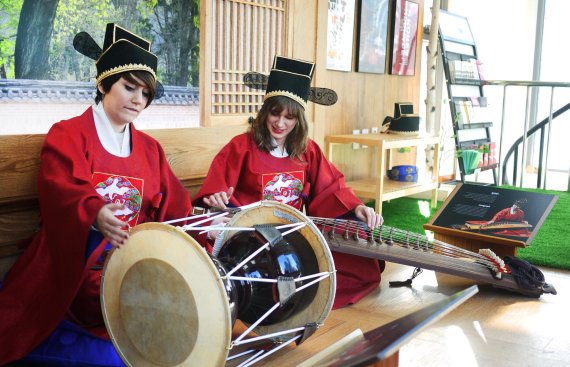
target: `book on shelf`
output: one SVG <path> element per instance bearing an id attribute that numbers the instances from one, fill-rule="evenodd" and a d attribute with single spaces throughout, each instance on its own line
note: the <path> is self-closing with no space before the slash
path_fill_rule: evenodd
<path id="1" fill-rule="evenodd" d="M 483 70 L 482 63 L 481 61 L 477 59 L 476 61 L 477 71 L 479 75 L 479 80 L 483 81 L 485 80 Z"/>
<path id="2" fill-rule="evenodd" d="M 494 141 L 493 141 L 489 143 L 489 166 L 492 166 L 498 163 L 497 154 L 497 146 Z"/>
<path id="3" fill-rule="evenodd" d="M 460 128 L 462 128 L 466 127 L 469 123 L 469 115 L 465 101 L 455 101 L 456 121 Z"/>
<path id="4" fill-rule="evenodd" d="M 454 83 L 462 81 L 467 81 L 480 82 L 480 77 L 478 64 L 476 59 L 472 59 L 468 60 L 450 60 L 448 64 L 450 73 L 451 82 Z"/>
<path id="5" fill-rule="evenodd" d="M 488 109 L 485 107 L 481 106 L 479 99 L 479 97 L 473 97 L 475 98 L 471 98 L 469 102 L 471 106 L 471 112 L 472 114 L 470 120 L 472 124 L 479 123 L 488 122 L 489 120 L 487 116 L 488 114 Z"/>
<path id="6" fill-rule="evenodd" d="M 487 102 L 486 97 L 482 96 L 477 97 L 470 97 L 465 100 L 458 100 L 454 102 L 457 115 L 457 122 L 460 128 L 466 128 L 473 124 L 484 123 L 489 123 L 493 120 L 490 115 L 490 111 L 487 107 Z"/>
<path id="7" fill-rule="evenodd" d="M 487 97 L 483 96 L 477 96 L 473 97 L 469 97 L 469 99 L 474 107 L 486 107 L 488 106 Z"/>

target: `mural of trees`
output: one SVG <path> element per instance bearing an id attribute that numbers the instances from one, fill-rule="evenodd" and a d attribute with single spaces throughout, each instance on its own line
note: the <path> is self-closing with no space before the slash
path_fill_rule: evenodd
<path id="1" fill-rule="evenodd" d="M 0 78 L 14 77 L 14 62 L 15 44 L 20 10 L 22 6 L 22 0 L 0 0 Z"/>
<path id="2" fill-rule="evenodd" d="M 164 85 L 187 86 L 199 86 L 199 0 L 41 0 L 0 0 L 0 78 L 64 80 L 69 81 L 93 81 L 96 73 L 94 62 L 74 50 L 72 44 L 73 37 L 80 31 L 87 31 L 101 47 L 107 22 L 114 22 L 138 34 L 152 42 L 152 51 L 159 55 L 158 77 Z"/>

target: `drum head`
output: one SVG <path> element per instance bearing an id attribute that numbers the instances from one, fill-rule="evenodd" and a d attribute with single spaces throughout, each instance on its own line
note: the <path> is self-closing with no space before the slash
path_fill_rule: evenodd
<path id="1" fill-rule="evenodd" d="M 225 364 L 231 339 L 231 318 L 228 299 L 219 274 L 205 250 L 193 239 L 185 233 L 169 225 L 157 223 L 146 223 L 134 227 L 127 244 L 120 249 L 113 250 L 107 260 L 102 274 L 101 289 L 101 300 L 105 324 L 116 349 L 127 366 L 145 367 L 150 366 L 221 366 Z"/>
<path id="2" fill-rule="evenodd" d="M 287 319 L 270 325 L 259 325 L 254 330 L 257 334 L 264 335 L 304 326 L 308 323 L 316 322 L 322 324 L 332 309 L 336 284 L 334 262 L 330 250 L 322 234 L 309 218 L 299 211 L 288 205 L 273 201 L 261 201 L 258 205 L 236 213 L 226 226 L 245 227 L 251 227 L 258 224 L 286 224 L 306 222 L 305 226 L 298 231 L 310 245 L 318 263 L 318 272 L 331 272 L 331 276 L 310 287 L 318 287 L 315 297 L 308 307 Z M 223 233 L 222 244 L 226 242 L 236 231 L 227 231 Z"/>

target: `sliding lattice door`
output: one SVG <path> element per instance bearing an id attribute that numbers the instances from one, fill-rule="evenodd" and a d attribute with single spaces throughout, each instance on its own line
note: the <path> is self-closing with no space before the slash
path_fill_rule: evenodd
<path id="1" fill-rule="evenodd" d="M 287 55 L 289 24 L 288 18 L 290 1 L 286 0 L 211 0 L 211 23 L 206 25 L 212 27 L 210 37 L 212 47 L 208 50 L 210 70 L 210 96 L 200 96 L 204 100 L 210 97 L 209 104 L 210 117 L 215 120 L 216 116 L 229 115 L 254 115 L 261 105 L 264 91 L 251 89 L 243 85 L 243 75 L 250 71 L 257 71 L 268 75 L 274 55 Z"/>

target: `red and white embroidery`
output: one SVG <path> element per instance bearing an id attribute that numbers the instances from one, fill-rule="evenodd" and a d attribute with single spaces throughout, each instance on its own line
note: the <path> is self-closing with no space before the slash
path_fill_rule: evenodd
<path id="1" fill-rule="evenodd" d="M 114 175 L 105 173 L 95 172 L 93 176 L 92 182 L 97 193 L 109 203 L 123 204 L 125 207 L 124 209 L 115 211 L 115 215 L 121 220 L 128 222 L 130 226 L 136 225 L 142 202 L 142 196 L 143 180 L 136 178 Z"/>
<path id="2" fill-rule="evenodd" d="M 303 190 L 304 175 L 304 171 L 295 171 L 293 172 L 267 174 L 262 176 L 263 184 L 263 189 L 262 198 L 266 200 L 273 200 L 290 205 L 300 210 L 302 203 L 302 199 L 301 194 Z"/>

